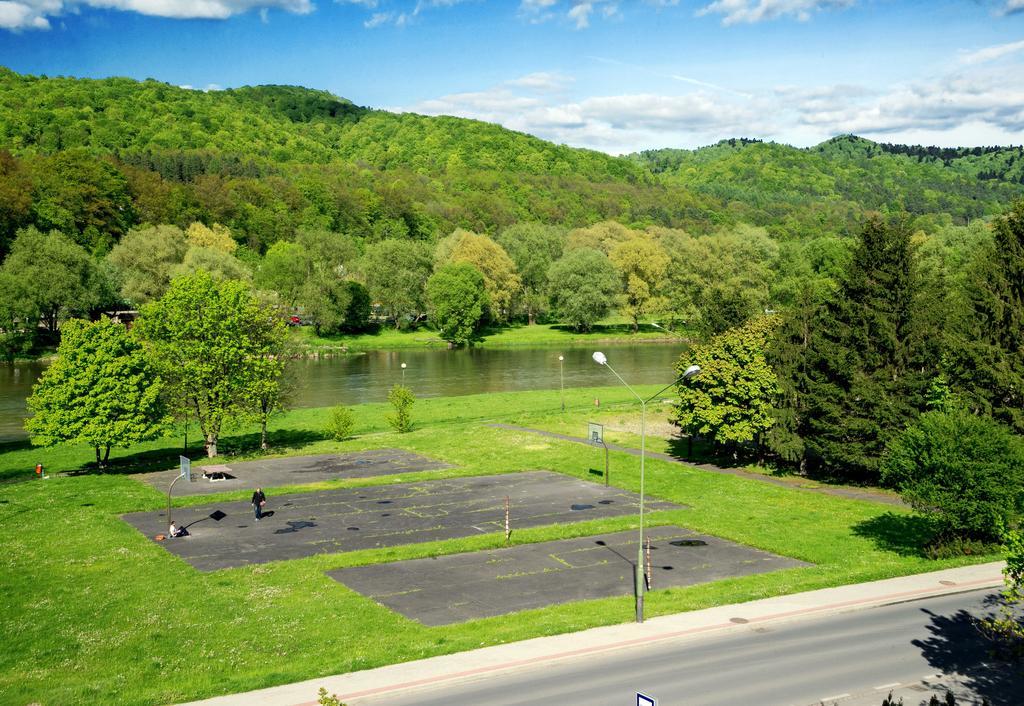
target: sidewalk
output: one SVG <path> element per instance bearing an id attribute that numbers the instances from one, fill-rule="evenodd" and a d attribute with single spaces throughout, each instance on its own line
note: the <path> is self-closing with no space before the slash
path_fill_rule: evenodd
<path id="1" fill-rule="evenodd" d="M 650 619 L 643 624 L 629 623 L 540 638 L 353 673 L 319 678 L 240 694 L 228 695 L 191 703 L 184 706 L 316 706 L 318 689 L 323 687 L 343 700 L 386 694 L 408 689 L 490 674 L 651 644 L 658 641 L 691 639 L 745 629 L 752 625 L 810 618 L 990 587 L 1001 587 L 1003 562 L 992 563 L 808 592 Z"/>

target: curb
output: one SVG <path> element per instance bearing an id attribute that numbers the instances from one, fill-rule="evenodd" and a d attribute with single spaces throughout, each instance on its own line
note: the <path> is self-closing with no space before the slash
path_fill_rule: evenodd
<path id="1" fill-rule="evenodd" d="M 671 640 L 690 640 L 747 629 L 751 626 L 807 619 L 987 588 L 1002 587 L 1003 561 L 859 584 L 824 589 L 654 618 L 642 624 L 627 623 L 532 639 L 363 671 L 317 678 L 286 685 L 192 702 L 182 706 L 317 706 L 318 701 L 311 699 L 322 686 L 342 700 L 378 696 L 521 669 L 621 650 L 634 649 Z"/>

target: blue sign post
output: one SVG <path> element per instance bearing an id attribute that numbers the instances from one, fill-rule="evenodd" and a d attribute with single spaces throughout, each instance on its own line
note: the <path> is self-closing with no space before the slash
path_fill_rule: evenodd
<path id="1" fill-rule="evenodd" d="M 657 706 L 657 702 L 655 698 L 649 697 L 637 691 L 636 698 L 636 706 Z"/>

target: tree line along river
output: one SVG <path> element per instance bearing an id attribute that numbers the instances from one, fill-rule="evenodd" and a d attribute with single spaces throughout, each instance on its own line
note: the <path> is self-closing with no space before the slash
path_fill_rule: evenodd
<path id="1" fill-rule="evenodd" d="M 565 388 L 611 385 L 619 384 L 610 371 L 594 363 L 591 357 L 594 350 L 603 350 L 618 373 L 630 384 L 670 383 L 674 376 L 673 366 L 686 346 L 682 344 L 649 343 L 640 345 L 613 345 L 603 344 L 574 348 L 433 350 L 375 351 L 363 354 L 322 359 L 305 359 L 294 362 L 296 389 L 293 407 L 321 407 L 339 404 L 352 405 L 385 400 L 392 384 L 403 382 L 402 362 L 406 364 L 404 379 L 418 397 L 455 396 L 482 393 L 559 388 L 559 355 L 564 356 L 563 367 Z M 26 438 L 22 425 L 27 413 L 26 400 L 34 383 L 45 368 L 45 363 L 32 362 L 0 366 L 0 443 Z"/>

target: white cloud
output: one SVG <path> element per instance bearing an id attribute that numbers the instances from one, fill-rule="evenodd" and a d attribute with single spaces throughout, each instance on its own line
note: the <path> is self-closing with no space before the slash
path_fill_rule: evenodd
<path id="1" fill-rule="evenodd" d="M 1024 0 L 1006 0 L 1006 3 L 1002 10 L 1003 14 L 1012 14 L 1024 11 Z"/>
<path id="2" fill-rule="evenodd" d="M 519 87 L 541 92 L 554 92 L 563 90 L 574 81 L 574 77 L 555 72 L 536 72 L 505 82 L 510 86 Z"/>
<path id="3" fill-rule="evenodd" d="M 973 51 L 962 51 L 958 59 L 961 64 L 972 65 L 993 61 L 1001 58 L 1024 50 L 1024 40 L 1015 42 L 991 46 Z M 1024 0 L 1020 0 L 1023 8 L 1024 6 Z"/>
<path id="4" fill-rule="evenodd" d="M 49 29 L 48 18 L 74 11 L 80 6 L 131 11 L 146 15 L 182 19 L 190 18 L 223 19 L 255 9 L 279 9 L 298 14 L 310 13 L 314 8 L 311 0 L 67 0 L 0 0 L 0 27 L 15 30 L 30 28 Z"/>
<path id="5" fill-rule="evenodd" d="M 812 12 L 831 7 L 845 8 L 854 4 L 857 0 L 716 0 L 697 11 L 697 16 L 719 14 L 723 16 L 722 24 L 727 26 L 735 24 L 761 22 L 791 15 L 800 21 L 806 21 L 810 19 Z"/>
<path id="6" fill-rule="evenodd" d="M 368 20 L 364 21 L 363 26 L 366 28 L 374 28 L 385 24 L 391 20 L 393 14 L 389 12 L 379 12 L 373 14 Z"/>
<path id="7" fill-rule="evenodd" d="M 576 29 L 584 29 L 589 27 L 589 17 L 594 8 L 593 2 L 580 2 L 573 5 L 568 14 L 568 18 L 575 23 Z"/>

